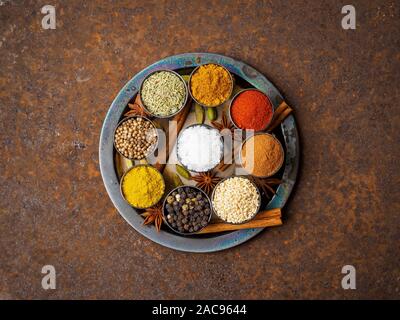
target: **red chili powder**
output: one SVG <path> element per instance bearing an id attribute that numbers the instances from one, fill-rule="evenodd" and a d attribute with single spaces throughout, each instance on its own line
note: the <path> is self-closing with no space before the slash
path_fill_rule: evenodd
<path id="1" fill-rule="evenodd" d="M 263 130 L 268 124 L 270 122 L 273 115 L 273 108 L 267 96 L 259 91 L 255 90 L 247 90 L 237 96 L 233 102 L 231 110 L 231 116 L 233 121 L 239 128 L 244 129 L 252 129 L 256 131 Z"/>

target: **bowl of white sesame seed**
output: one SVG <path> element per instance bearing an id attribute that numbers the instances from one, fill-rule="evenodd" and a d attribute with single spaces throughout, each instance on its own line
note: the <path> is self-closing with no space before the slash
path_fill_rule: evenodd
<path id="1" fill-rule="evenodd" d="M 214 189 L 211 198 L 214 213 L 222 220 L 228 223 L 235 224 L 240 224 L 248 222 L 256 216 L 260 209 L 261 205 L 261 195 L 257 186 L 250 179 L 245 176 L 231 176 L 219 182 Z"/>

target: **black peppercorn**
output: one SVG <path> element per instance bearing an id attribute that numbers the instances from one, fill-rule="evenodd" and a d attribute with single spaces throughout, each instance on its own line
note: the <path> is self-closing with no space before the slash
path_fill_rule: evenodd
<path id="1" fill-rule="evenodd" d="M 210 204 L 206 195 L 201 191 L 192 187 L 183 187 L 177 189 L 166 198 L 170 200 L 165 202 L 166 220 L 169 225 L 175 230 L 181 233 L 193 233 L 198 231 L 208 224 L 211 215 Z"/>

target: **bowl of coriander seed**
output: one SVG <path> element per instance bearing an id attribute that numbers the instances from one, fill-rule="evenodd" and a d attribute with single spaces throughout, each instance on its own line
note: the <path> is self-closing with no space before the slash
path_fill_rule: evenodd
<path id="1" fill-rule="evenodd" d="M 142 116 L 132 116 L 126 118 L 119 122 L 114 132 L 114 146 L 118 153 L 124 157 L 131 160 L 141 160 L 147 157 L 157 148 L 159 139 L 157 129 L 153 122 L 147 118 Z"/>

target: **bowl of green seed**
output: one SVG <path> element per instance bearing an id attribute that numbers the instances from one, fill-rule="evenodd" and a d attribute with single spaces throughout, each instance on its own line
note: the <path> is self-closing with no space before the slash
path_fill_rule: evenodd
<path id="1" fill-rule="evenodd" d="M 188 97 L 188 91 L 186 83 L 182 77 L 177 73 L 171 70 L 158 70 L 148 75 L 143 81 L 140 88 L 140 97 L 145 110 L 150 114 L 158 118 L 168 118 L 177 114 L 186 104 Z"/>

